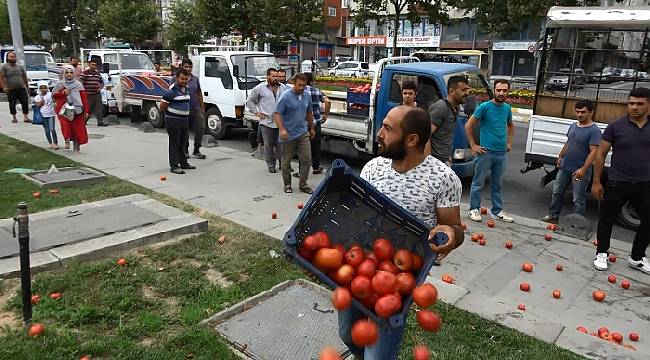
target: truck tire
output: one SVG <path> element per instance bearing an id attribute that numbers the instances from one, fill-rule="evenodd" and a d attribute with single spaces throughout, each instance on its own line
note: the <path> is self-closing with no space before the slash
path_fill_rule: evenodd
<path id="1" fill-rule="evenodd" d="M 144 114 L 147 120 L 156 128 L 160 128 L 164 127 L 164 121 L 162 113 L 158 107 L 155 102 L 150 102 L 145 105 L 145 110 Z"/>
<path id="2" fill-rule="evenodd" d="M 230 131 L 229 127 L 227 127 L 223 118 L 218 108 L 216 107 L 212 107 L 206 112 L 205 116 L 206 128 L 207 132 L 218 140 L 222 140 L 228 136 Z"/>
<path id="3" fill-rule="evenodd" d="M 628 201 L 624 205 L 619 216 L 619 223 L 624 227 L 631 230 L 636 230 L 640 224 L 640 220 L 636 211 L 633 205 Z"/>

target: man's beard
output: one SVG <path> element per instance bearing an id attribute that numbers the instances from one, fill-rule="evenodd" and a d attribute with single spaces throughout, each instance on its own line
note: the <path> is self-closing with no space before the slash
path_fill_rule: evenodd
<path id="1" fill-rule="evenodd" d="M 18 62 L 17 61 L 16 59 L 7 59 L 8 62 L 13 64 L 14 63 Z"/>
<path id="2" fill-rule="evenodd" d="M 380 141 L 381 146 L 379 149 L 379 155 L 393 160 L 403 160 L 406 155 L 405 144 L 403 138 L 399 143 L 394 144 L 389 147 L 386 146 L 386 144 Z"/>

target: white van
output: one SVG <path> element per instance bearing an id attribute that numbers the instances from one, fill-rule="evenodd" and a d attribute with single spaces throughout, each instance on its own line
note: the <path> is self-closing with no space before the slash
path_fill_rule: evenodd
<path id="1" fill-rule="evenodd" d="M 35 95 L 37 91 L 37 83 L 40 81 L 47 81 L 51 87 L 54 85 L 51 80 L 49 70 L 56 68 L 56 65 L 50 53 L 46 51 L 30 50 L 29 51 L 27 45 L 24 51 L 25 69 L 27 74 L 29 86 L 29 93 Z M 3 63 L 7 61 L 7 56 L 8 52 L 13 51 L 13 47 L 2 47 L 3 54 L 2 59 Z"/>

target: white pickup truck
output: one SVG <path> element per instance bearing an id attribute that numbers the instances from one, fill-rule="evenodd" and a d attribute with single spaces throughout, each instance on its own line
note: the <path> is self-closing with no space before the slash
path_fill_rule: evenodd
<path id="1" fill-rule="evenodd" d="M 207 51 L 191 57 L 193 64 L 193 75 L 199 78 L 206 110 L 205 119 L 207 133 L 212 135 L 217 139 L 225 138 L 232 127 L 244 127 L 244 114 L 245 104 L 248 92 L 266 78 L 266 70 L 270 67 L 279 68 L 278 62 L 272 54 L 267 52 L 249 51 Z M 113 82 L 114 86 L 113 93 L 115 94 L 118 107 L 130 106 L 132 117 L 143 117 L 157 127 L 164 127 L 164 118 L 161 113 L 158 106 L 163 93 L 171 85 L 172 76 L 160 76 L 151 71 L 144 71 L 134 74 L 122 74 L 118 83 Z"/>
<path id="2" fill-rule="evenodd" d="M 595 83 L 584 83 L 583 78 L 584 72 L 593 73 L 598 69 L 607 69 L 607 62 L 634 63 L 636 54 L 640 49 L 639 45 L 647 32 L 647 20 L 650 16 L 650 7 L 640 8 L 616 7 L 598 8 L 580 7 L 576 8 L 562 7 L 553 7 L 548 12 L 540 59 L 541 63 L 538 75 L 535 105 L 529 125 L 524 162 L 522 173 L 541 168 L 546 170 L 541 182 L 543 186 L 555 179 L 555 166 L 559 153 L 567 139 L 566 134 L 570 125 L 576 121 L 575 104 L 579 99 L 591 99 L 595 104 L 593 118 L 602 132 L 611 121 L 626 115 L 626 105 L 630 90 L 638 86 L 649 86 L 642 82 L 615 82 L 607 85 L 599 81 Z M 633 229 L 639 226 L 640 221 L 632 204 L 628 203 L 623 207 L 619 221 L 623 226 Z M 559 90 L 548 84 L 558 75 L 566 76 L 566 87 Z M 605 161 L 606 171 L 610 162 L 611 152 Z M 617 59 L 612 59 L 608 54 L 615 53 L 620 54 Z M 601 77 L 605 70 L 597 70 L 596 78 Z M 635 41 L 618 41 L 622 39 L 639 39 L 640 43 Z M 643 67 L 638 61 L 637 71 Z M 572 58 L 566 54 L 578 54 Z M 604 175 L 606 181 L 607 170 Z"/>

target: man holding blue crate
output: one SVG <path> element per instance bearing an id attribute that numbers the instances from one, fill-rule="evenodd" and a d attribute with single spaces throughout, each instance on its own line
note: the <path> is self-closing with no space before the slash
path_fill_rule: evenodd
<path id="1" fill-rule="evenodd" d="M 424 222 L 431 228 L 430 240 L 439 232 L 446 233 L 448 242 L 439 246 L 431 243 L 432 250 L 438 254 L 438 261 L 442 260 L 453 250 L 463 243 L 464 235 L 460 217 L 460 201 L 462 190 L 462 184 L 454 172 L 446 165 L 426 152 L 425 147 L 430 138 L 431 128 L 428 113 L 419 107 L 398 106 L 388 113 L 377 136 L 380 156 L 367 163 L 362 170 L 360 176 L 381 192 Z M 354 323 L 365 315 L 359 311 L 352 308 L 339 312 L 339 335 L 355 356 L 365 360 L 388 359 L 396 359 L 405 325 L 389 328 L 380 328 L 377 343 L 364 349 L 353 345 L 351 338 L 351 328 Z"/>

